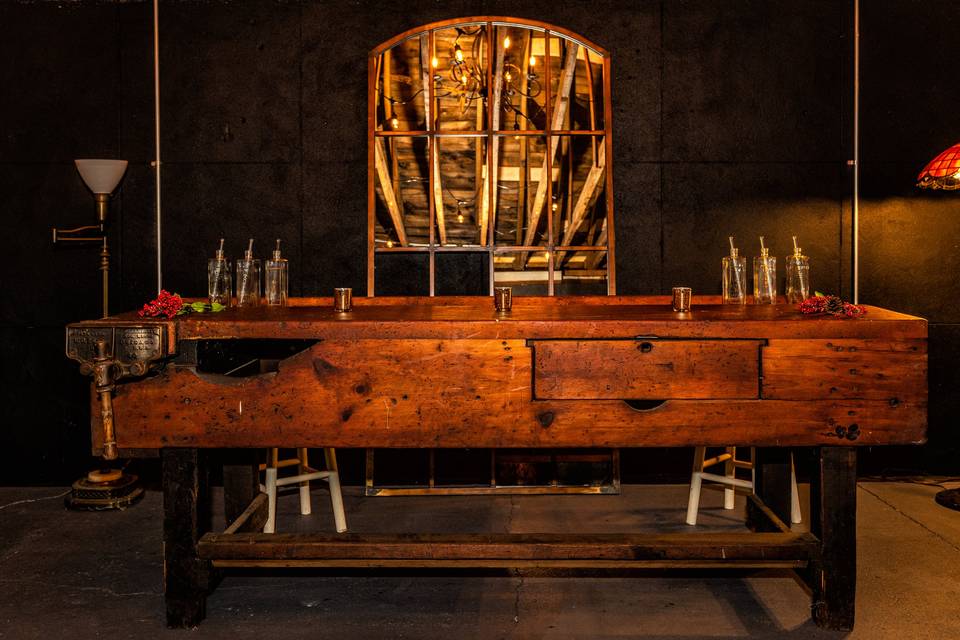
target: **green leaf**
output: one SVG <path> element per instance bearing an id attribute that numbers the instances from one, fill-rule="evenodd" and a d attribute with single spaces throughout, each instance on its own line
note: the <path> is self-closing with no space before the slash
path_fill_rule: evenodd
<path id="1" fill-rule="evenodd" d="M 214 312 L 218 312 L 222 311 L 226 309 L 226 306 L 217 302 L 213 302 L 211 305 L 211 311 Z"/>
<path id="2" fill-rule="evenodd" d="M 206 306 L 204 302 L 197 301 L 190 304 L 189 306 L 193 311 L 198 313 L 202 313 L 206 310 Z"/>
<path id="3" fill-rule="evenodd" d="M 829 295 L 819 291 L 815 291 L 814 295 L 818 297 L 829 297 L 827 296 Z"/>

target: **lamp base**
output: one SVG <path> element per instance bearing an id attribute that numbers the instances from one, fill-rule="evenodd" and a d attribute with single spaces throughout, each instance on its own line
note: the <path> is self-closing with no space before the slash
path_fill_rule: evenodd
<path id="1" fill-rule="evenodd" d="M 935 497 L 937 503 L 947 508 L 960 511 L 960 489 L 951 489 L 938 492 Z"/>
<path id="2" fill-rule="evenodd" d="M 90 472 L 86 477 L 80 479 L 73 483 L 70 494 L 65 498 L 65 506 L 71 510 L 91 511 L 122 510 L 134 505 L 143 497 L 144 491 L 136 475 L 126 474 L 116 469 L 104 469 Z"/>

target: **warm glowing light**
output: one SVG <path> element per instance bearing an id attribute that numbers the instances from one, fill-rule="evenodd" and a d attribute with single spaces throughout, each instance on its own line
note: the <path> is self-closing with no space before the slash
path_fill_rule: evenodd
<path id="1" fill-rule="evenodd" d="M 457 62 L 464 62 L 464 55 L 462 50 L 459 44 L 456 44 L 454 50 L 454 56 Z"/>
<path id="2" fill-rule="evenodd" d="M 917 186 L 924 189 L 945 190 L 960 190 L 960 144 L 959 142 L 941 153 L 928 163 L 917 178 Z"/>
<path id="3" fill-rule="evenodd" d="M 464 221 L 464 217 L 462 213 L 458 213 L 457 218 L 457 222 L 459 223 L 463 223 Z"/>
<path id="4" fill-rule="evenodd" d="M 461 81 L 463 85 L 466 85 L 468 82 L 468 76 L 465 74 L 461 76 Z"/>
<path id="5" fill-rule="evenodd" d="M 431 64 L 433 68 L 437 68 L 439 66 L 439 62 L 438 57 L 434 56 L 431 61 Z"/>
<path id="6" fill-rule="evenodd" d="M 505 78 L 508 83 L 512 81 L 512 76 L 510 72 L 506 72 L 505 74 Z"/>
<path id="7" fill-rule="evenodd" d="M 558 205 L 555 201 L 553 204 L 552 202 L 552 209 L 553 211 L 557 211 L 558 207 Z"/>
<path id="8" fill-rule="evenodd" d="M 504 49 L 509 49 L 511 44 L 511 41 L 509 36 L 505 36 L 503 42 Z"/>
<path id="9" fill-rule="evenodd" d="M 537 60 L 535 56 L 531 56 L 529 62 L 529 66 L 532 68 L 536 66 L 537 62 Z"/>
<path id="10" fill-rule="evenodd" d="M 392 248 L 394 245 L 393 241 L 388 239 L 386 242 L 386 247 L 388 248 Z"/>
<path id="11" fill-rule="evenodd" d="M 399 119 L 395 116 L 393 116 L 390 121 L 391 127 L 396 130 L 399 126 Z"/>

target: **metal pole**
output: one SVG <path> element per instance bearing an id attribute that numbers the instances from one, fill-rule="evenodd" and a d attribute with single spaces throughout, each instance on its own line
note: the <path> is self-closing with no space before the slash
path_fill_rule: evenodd
<path id="1" fill-rule="evenodd" d="M 852 206 L 852 256 L 853 304 L 859 304 L 859 206 L 860 170 L 859 166 L 860 152 L 859 146 L 860 88 L 860 36 L 859 23 L 860 19 L 859 10 L 860 5 L 859 0 L 854 0 L 854 59 L 853 82 L 853 183 Z"/>
<path id="2" fill-rule="evenodd" d="M 155 211 L 157 288 L 158 294 L 162 287 L 162 242 L 161 189 L 161 166 L 160 143 L 160 86 L 159 63 L 159 0 L 153 0 L 153 51 L 154 73 L 154 95 L 155 103 L 154 107 L 155 125 L 155 158 L 153 163 L 155 174 L 155 195 L 156 207 Z"/>

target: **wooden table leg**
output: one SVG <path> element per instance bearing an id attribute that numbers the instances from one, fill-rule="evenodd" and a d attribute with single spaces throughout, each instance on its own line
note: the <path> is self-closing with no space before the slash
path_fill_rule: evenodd
<path id="1" fill-rule="evenodd" d="M 791 503 L 791 481 L 790 448 L 756 448 L 754 460 L 754 493 L 783 523 L 790 523 Z M 747 507 L 747 524 L 758 531 L 774 531 L 767 518 L 755 513 L 753 505 L 748 500 Z"/>
<path id="2" fill-rule="evenodd" d="M 161 453 L 164 500 L 164 592 L 168 627 L 177 628 L 194 627 L 204 619 L 211 571 L 209 562 L 200 560 L 197 553 L 197 541 L 210 527 L 210 514 L 208 472 L 204 452 L 196 449 L 163 448 Z"/>
<path id="3" fill-rule="evenodd" d="M 230 449 L 221 452 L 223 464 L 224 505 L 225 521 L 229 526 L 250 504 L 260 492 L 259 483 L 259 455 L 262 455 L 262 449 Z"/>
<path id="4" fill-rule="evenodd" d="M 811 532 L 821 540 L 821 560 L 809 569 L 807 579 L 813 593 L 812 616 L 817 625 L 824 628 L 849 631 L 853 629 L 855 616 L 856 566 L 856 449 L 851 447 L 822 447 L 817 454 L 818 464 L 811 478 Z"/>

